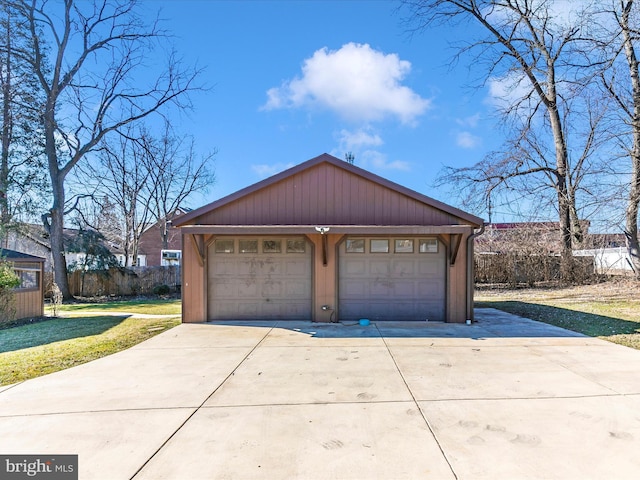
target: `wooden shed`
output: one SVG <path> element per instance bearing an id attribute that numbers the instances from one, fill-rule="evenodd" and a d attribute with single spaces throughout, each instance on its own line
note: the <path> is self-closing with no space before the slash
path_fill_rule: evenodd
<path id="1" fill-rule="evenodd" d="M 0 257 L 11 264 L 21 283 L 18 287 L 13 290 L 14 294 L 16 311 L 15 318 L 18 319 L 44 316 L 44 288 L 43 283 L 45 258 L 43 258 L 11 250 L 4 249 L 0 249 Z"/>
<path id="2" fill-rule="evenodd" d="M 368 319 L 377 321 L 404 320 L 463 322 L 473 318 L 473 238 L 483 227 L 482 219 L 411 190 L 327 154 L 324 154 L 182 216 L 174 224 L 181 228 L 183 239 L 183 321 L 291 319 L 329 322 Z"/>

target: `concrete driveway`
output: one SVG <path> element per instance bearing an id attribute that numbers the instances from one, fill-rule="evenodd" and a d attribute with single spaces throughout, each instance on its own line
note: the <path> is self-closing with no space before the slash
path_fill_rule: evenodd
<path id="1" fill-rule="evenodd" d="M 640 352 L 493 310 L 480 309 L 474 325 L 383 323 L 366 327 L 295 322 L 267 322 L 260 324 L 184 324 L 126 351 L 81 366 L 0 389 L 0 454 L 79 454 L 80 479 L 357 479 L 637 479 L 640 471 Z"/>

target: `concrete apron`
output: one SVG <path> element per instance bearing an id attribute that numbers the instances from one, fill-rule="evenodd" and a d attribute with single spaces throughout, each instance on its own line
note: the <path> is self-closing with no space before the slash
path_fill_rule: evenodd
<path id="1" fill-rule="evenodd" d="M 0 454 L 79 454 L 80 479 L 293 479 L 453 479 L 548 478 L 636 479 L 640 470 L 640 352 L 490 309 L 481 309 L 473 326 L 426 323 L 379 323 L 368 327 L 290 322 L 183 324 L 133 348 L 87 364 L 0 390 Z"/>

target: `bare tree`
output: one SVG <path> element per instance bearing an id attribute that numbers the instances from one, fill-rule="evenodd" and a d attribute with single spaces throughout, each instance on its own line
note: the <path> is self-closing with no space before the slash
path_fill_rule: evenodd
<path id="1" fill-rule="evenodd" d="M 122 246 L 125 257 L 125 266 L 137 265 L 138 249 L 140 236 L 153 221 L 152 211 L 148 207 L 150 201 L 147 184 L 150 174 L 148 167 L 147 150 L 140 139 L 145 135 L 143 127 L 139 126 L 128 125 L 116 136 L 106 139 L 102 142 L 97 165 L 95 161 L 86 177 L 91 181 L 97 182 L 96 189 L 116 205 L 116 214 L 120 220 L 119 239 L 118 243 Z"/>
<path id="2" fill-rule="evenodd" d="M 42 97 L 38 92 L 32 71 L 20 54 L 27 46 L 25 19 L 17 15 L 14 7 L 9 2 L 3 2 L 0 6 L 0 72 L 0 123 L 0 229 L 12 228 L 17 216 L 33 213 L 44 197 L 42 193 L 46 190 L 46 177 L 43 173 L 43 152 L 39 128 L 38 113 L 42 104 Z M 38 191 L 39 195 L 30 195 L 34 191 Z"/>
<path id="3" fill-rule="evenodd" d="M 603 9 L 604 19 L 597 42 L 601 47 L 604 57 L 601 79 L 606 91 L 617 107 L 612 131 L 619 140 L 630 162 L 630 167 L 627 186 L 627 203 L 625 211 L 625 224 L 624 231 L 635 274 L 640 279 L 640 245 L 638 241 L 638 218 L 640 206 L 640 60 L 636 51 L 637 44 L 640 39 L 640 10 L 635 0 L 616 0 L 611 3 L 611 10 Z M 616 22 L 611 25 L 611 18 Z"/>
<path id="4" fill-rule="evenodd" d="M 576 87 L 580 85 L 576 64 L 584 53 L 583 24 L 589 20 L 587 15 L 575 16 L 583 23 L 559 21 L 553 12 L 553 0 L 402 0 L 409 9 L 412 24 L 417 31 L 435 24 L 468 21 L 480 26 L 487 36 L 460 48 L 460 54 L 475 49 L 479 51 L 476 64 L 486 67 L 486 80 L 497 77 L 509 83 L 510 95 L 501 112 L 503 118 L 517 121 L 515 133 L 510 140 L 517 146 L 516 153 L 525 155 L 513 156 L 514 151 L 509 149 L 501 155 L 497 174 L 482 179 L 492 191 L 514 178 L 542 174 L 554 193 L 562 236 L 563 278 L 570 279 L 573 262 L 572 249 L 572 229 L 579 223 L 571 220 L 576 211 L 575 198 L 576 178 L 571 175 L 577 171 L 571 164 L 567 135 L 568 100 L 577 97 Z M 549 152 L 539 146 L 549 137 L 552 147 Z M 580 164 L 585 156 L 581 155 L 575 164 Z M 492 167 L 495 162 L 487 161 Z"/>
<path id="5" fill-rule="evenodd" d="M 21 15 L 27 20 L 32 48 L 23 54 L 31 65 L 46 99 L 42 120 L 53 202 L 43 221 L 50 234 L 55 280 L 65 298 L 70 298 L 62 236 L 66 203 L 65 181 L 71 171 L 90 152 L 95 149 L 106 135 L 143 118 L 172 103 L 181 108 L 186 108 L 187 93 L 193 89 L 198 72 L 185 70 L 174 54 L 170 54 L 163 72 L 154 78 L 149 78 L 150 65 L 146 63 L 157 44 L 167 39 L 166 33 L 159 28 L 157 22 L 149 26 L 136 11 L 136 0 L 109 0 L 48 2 L 44 0 L 23 0 L 17 2 Z M 50 38 L 52 44 L 45 46 L 42 38 Z"/>
<path id="6" fill-rule="evenodd" d="M 215 154 L 197 155 L 194 140 L 188 136 L 176 135 L 169 121 L 164 121 L 161 133 L 156 135 L 149 127 L 129 125 L 119 131 L 120 135 L 102 141 L 96 161 L 87 164 L 82 169 L 81 183 L 95 190 L 96 194 L 90 202 L 94 205 L 103 205 L 105 201 L 114 203 L 120 225 L 117 243 L 122 246 L 126 259 L 125 267 L 137 263 L 141 235 L 155 222 L 164 222 L 160 229 L 163 248 L 167 250 L 171 219 L 178 208 L 182 208 L 193 193 L 206 191 L 215 180 L 212 168 L 212 161 Z M 88 223 L 85 219 L 85 224 L 102 231 L 96 221 Z M 91 210 L 90 204 L 83 210 Z"/>
<path id="7" fill-rule="evenodd" d="M 452 186 L 452 194 L 458 196 L 465 207 L 475 211 L 486 211 L 491 224 L 495 209 L 513 210 L 514 205 L 535 206 L 535 212 L 529 212 L 525 216 L 544 220 L 553 211 L 558 212 L 557 193 L 557 173 L 554 150 L 544 128 L 521 123 L 519 119 L 514 119 L 514 125 L 501 149 L 489 153 L 480 161 L 469 167 L 444 167 L 435 182 L 439 186 Z M 581 246 L 585 236 L 584 225 L 580 220 L 594 215 L 603 204 L 609 205 L 610 193 L 601 179 L 606 169 L 599 154 L 606 138 L 603 134 L 603 120 L 607 111 L 606 104 L 598 99 L 590 99 L 583 90 L 580 96 L 566 102 L 562 117 L 565 128 L 565 137 L 567 144 L 573 146 L 567 152 L 566 194 L 568 201 L 572 247 Z"/>
<path id="8" fill-rule="evenodd" d="M 147 134 L 142 138 L 147 154 L 144 158 L 147 162 L 148 178 L 147 184 L 149 201 L 148 208 L 152 209 L 154 221 L 164 222 L 164 228 L 160 229 L 162 240 L 163 249 L 168 249 L 169 222 L 178 208 L 183 207 L 186 201 L 193 193 L 205 191 L 214 184 L 215 178 L 211 165 L 216 152 L 201 155 L 197 155 L 194 138 L 187 136 L 178 136 L 174 131 L 170 122 L 166 121 L 162 133 L 158 138 Z"/>

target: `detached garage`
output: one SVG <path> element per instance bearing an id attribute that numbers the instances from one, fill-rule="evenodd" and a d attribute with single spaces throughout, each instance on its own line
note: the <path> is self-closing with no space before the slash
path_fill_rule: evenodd
<path id="1" fill-rule="evenodd" d="M 183 322 L 280 319 L 326 322 L 367 318 L 378 321 L 402 320 L 462 322 L 473 317 L 473 237 L 482 232 L 482 219 L 401 186 L 327 154 L 324 154 L 180 217 L 174 224 L 181 228 L 183 239 Z"/>

